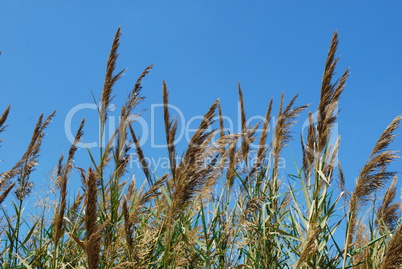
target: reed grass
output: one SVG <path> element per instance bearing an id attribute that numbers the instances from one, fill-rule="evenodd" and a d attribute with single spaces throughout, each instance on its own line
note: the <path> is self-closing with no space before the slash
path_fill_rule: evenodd
<path id="1" fill-rule="evenodd" d="M 316 115 L 311 111 L 305 112 L 311 105 L 297 105 L 297 95 L 286 104 L 284 92 L 280 97 L 277 117 L 273 117 L 273 99 L 269 100 L 260 135 L 256 131 L 259 125 L 247 126 L 246 104 L 240 84 L 238 88 L 241 122 L 241 134 L 229 134 L 224 127 L 224 110 L 218 99 L 208 109 L 180 159 L 175 143 L 179 122 L 171 117 L 169 109 L 170 103 L 167 82 L 162 82 L 163 115 L 169 168 L 160 178 L 151 169 L 133 124 L 136 119 L 138 105 L 142 102 L 141 83 L 153 67 L 148 65 L 139 76 L 121 108 L 119 125 L 109 140 L 99 146 L 99 152 L 87 151 L 91 166 L 86 169 L 74 162 L 78 143 L 83 140 L 84 119 L 78 129 L 65 161 L 63 156 L 57 161 L 56 186 L 59 191 L 52 214 L 41 213 L 31 218 L 24 211 L 34 186 L 30 176 L 38 163 L 45 130 L 54 116 L 40 116 L 27 149 L 21 158 L 11 169 L 0 174 L 0 204 L 2 213 L 0 235 L 0 268 L 344 268 L 402 268 L 402 240 L 401 203 L 395 200 L 398 186 L 396 172 L 389 170 L 389 166 L 399 155 L 390 149 L 402 116 L 397 116 L 380 136 L 360 173 L 352 190 L 346 190 L 346 180 L 338 157 L 340 138 L 332 144 L 333 128 L 339 116 L 339 101 L 349 75 L 348 69 L 336 80 L 338 33 L 334 32 L 324 69 Z M 99 99 L 100 141 L 105 141 L 105 128 L 108 121 L 108 108 L 113 98 L 115 83 L 125 71 L 115 72 L 121 33 L 119 28 L 115 35 L 107 62 L 104 85 Z M 301 136 L 302 162 L 294 174 L 281 168 L 280 161 L 284 150 L 293 140 L 295 123 L 303 116 L 308 123 L 307 136 Z M 76 177 L 81 178 L 83 193 L 72 194 L 69 184 Z M 11 110 L 8 106 L 0 117 L 0 134 L 7 129 L 5 123 Z M 128 164 L 131 158 L 138 158 L 143 174 L 132 171 Z M 258 146 L 254 153 L 251 146 L 255 140 Z"/>

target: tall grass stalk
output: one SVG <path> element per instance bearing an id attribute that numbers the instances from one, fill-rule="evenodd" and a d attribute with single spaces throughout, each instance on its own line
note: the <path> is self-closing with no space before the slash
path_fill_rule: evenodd
<path id="1" fill-rule="evenodd" d="M 147 66 L 137 79 L 121 107 L 118 126 L 106 141 L 109 107 L 113 99 L 115 85 L 125 71 L 115 72 L 121 35 L 119 28 L 115 35 L 107 62 L 104 84 L 98 103 L 99 121 L 99 152 L 87 149 L 88 163 L 75 163 L 78 143 L 83 142 L 84 119 L 79 127 L 66 159 L 62 156 L 55 161 L 57 196 L 53 212 L 49 213 L 48 204 L 44 204 L 40 213 L 32 217 L 24 210 L 33 186 L 31 175 L 38 163 L 44 132 L 55 114 L 45 117 L 41 115 L 36 125 L 28 148 L 19 161 L 9 170 L 0 174 L 1 229 L 0 268 L 273 268 L 402 268 L 402 231 L 400 201 L 396 201 L 398 181 L 395 171 L 390 171 L 389 166 L 398 156 L 391 146 L 402 117 L 398 115 L 380 136 L 366 163 L 361 169 L 354 188 L 348 191 L 345 186 L 349 178 L 345 178 L 338 156 L 341 142 L 340 136 L 335 137 L 334 128 L 339 116 L 339 103 L 349 75 L 348 69 L 337 79 L 335 73 L 339 59 L 336 55 L 338 44 L 338 33 L 333 34 L 324 70 L 316 113 L 308 111 L 312 106 L 298 103 L 297 95 L 285 102 L 285 93 L 280 94 L 279 108 L 275 118 L 273 98 L 268 103 L 262 125 L 247 126 L 246 99 L 239 82 L 237 87 L 240 109 L 241 133 L 229 133 L 224 125 L 225 111 L 219 99 L 207 108 L 198 127 L 181 154 L 176 146 L 178 120 L 171 117 L 167 82 L 162 82 L 163 114 L 167 157 L 170 166 L 159 176 L 151 167 L 134 123 L 136 119 L 138 106 L 143 99 L 141 92 L 143 79 L 151 72 L 153 65 Z M 305 120 L 308 133 L 301 135 L 301 163 L 285 170 L 281 165 L 285 150 L 293 141 L 295 133 L 294 127 L 300 119 Z M 10 112 L 9 106 L 0 117 L 0 135 L 6 128 L 5 123 Z M 130 158 L 138 158 L 141 172 L 129 168 Z M 72 189 L 71 180 L 81 179 L 83 191 Z"/>

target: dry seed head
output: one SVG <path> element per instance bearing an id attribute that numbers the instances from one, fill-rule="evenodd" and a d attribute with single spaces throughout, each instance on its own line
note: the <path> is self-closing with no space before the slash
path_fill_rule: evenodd
<path id="1" fill-rule="evenodd" d="M 107 62 L 106 72 L 104 84 L 101 96 L 100 118 L 103 126 L 105 124 L 107 117 L 107 109 L 113 98 L 111 95 L 112 94 L 113 86 L 116 82 L 121 76 L 125 70 L 120 71 L 119 73 L 115 75 L 113 74 L 115 70 L 116 66 L 116 62 L 118 57 L 118 50 L 120 43 L 120 37 L 121 35 L 120 30 L 120 26 L 116 32 L 112 45 L 112 46 Z"/>
<path id="2" fill-rule="evenodd" d="M 3 126 L 9 114 L 10 108 L 10 106 L 8 106 L 1 116 L 0 119 L 0 133 L 4 131 L 7 126 Z M 0 141 L 1 143 L 1 139 Z"/>
<path id="3" fill-rule="evenodd" d="M 220 101 L 219 100 L 218 107 L 219 122 L 220 130 L 220 137 L 223 137 L 225 134 L 224 128 L 223 115 L 222 113 Z"/>
<path id="4" fill-rule="evenodd" d="M 142 81 L 145 77 L 150 71 L 153 67 L 153 64 L 147 66 L 141 74 L 137 80 L 132 91 L 130 93 L 128 97 L 124 106 L 126 109 L 126 113 L 123 117 L 128 118 L 129 115 L 132 111 L 144 98 L 140 96 L 140 92 L 142 88 L 142 84 L 141 86 Z"/>
<path id="5" fill-rule="evenodd" d="M 173 181 L 177 180 L 176 179 L 176 161 L 175 157 L 176 155 L 174 142 L 175 138 L 175 133 L 176 135 L 178 121 L 176 120 L 172 120 L 170 119 L 169 108 L 169 103 L 168 99 L 169 93 L 167 89 L 167 86 L 165 81 L 163 81 L 163 87 L 162 89 L 163 93 L 164 115 L 164 123 L 165 127 L 166 139 L 169 155 L 170 166 L 173 177 Z"/>
<path id="6" fill-rule="evenodd" d="M 400 217 L 400 208 L 401 204 L 399 203 L 395 203 L 391 204 L 394 199 L 396 195 L 396 188 L 397 178 L 395 175 L 391 184 L 387 190 L 384 196 L 381 206 L 378 210 L 377 215 L 378 223 L 380 226 L 382 221 L 386 226 L 387 226 L 390 231 L 393 231 L 397 225 L 398 221 Z"/>
<path id="7" fill-rule="evenodd" d="M 387 167 L 394 159 L 399 157 L 393 152 L 388 149 L 389 145 L 393 140 L 395 136 L 393 133 L 397 128 L 402 117 L 398 116 L 392 121 L 381 135 L 369 157 L 369 159 L 361 171 L 356 183 L 355 189 L 351 195 L 350 202 L 350 213 L 348 233 L 345 245 L 347 249 L 353 240 L 356 231 L 357 215 L 360 209 L 370 198 L 375 191 L 383 187 L 387 180 L 395 176 L 396 172 L 388 172 Z"/>
<path id="8" fill-rule="evenodd" d="M 306 265 L 307 265 L 310 260 L 318 250 L 318 240 L 321 229 L 319 225 L 315 224 L 311 227 L 309 227 L 302 249 L 296 268 L 301 268 Z"/>
<path id="9" fill-rule="evenodd" d="M 273 99 L 271 99 L 268 106 L 264 120 L 263 126 L 262 129 L 262 133 L 260 137 L 258 150 L 257 154 L 258 162 L 261 163 L 266 151 L 266 141 L 269 129 L 270 122 L 271 118 L 271 113 L 272 109 Z"/>
<path id="10" fill-rule="evenodd" d="M 38 166 L 38 160 L 40 149 L 44 135 L 45 135 L 44 131 L 55 115 L 55 111 L 47 117 L 45 121 L 43 121 L 43 115 L 42 113 L 37 122 L 30 142 L 26 151 L 22 157 L 10 171 L 3 175 L 3 179 L 7 179 L 14 176 L 17 176 L 18 187 L 15 191 L 15 194 L 18 200 L 23 200 L 30 193 L 33 186 L 33 183 L 29 181 L 30 175 L 34 169 L 37 164 Z"/>
<path id="11" fill-rule="evenodd" d="M 400 224 L 393 235 L 389 243 L 388 244 L 385 256 L 383 259 L 382 265 L 381 269 L 392 269 L 399 268 L 402 263 L 402 224 Z"/>
<path id="12" fill-rule="evenodd" d="M 58 183 L 60 187 L 60 200 L 55 217 L 54 223 L 55 225 L 55 231 L 53 240 L 56 246 L 63 233 L 63 221 L 66 207 L 67 199 L 66 200 L 67 194 L 67 182 L 71 169 L 73 165 L 72 164 L 77 147 L 78 142 L 80 141 L 83 135 L 83 130 L 85 119 L 83 119 L 78 129 L 73 143 L 70 148 L 68 157 L 67 162 L 63 170 L 62 165 L 63 156 L 60 157 L 58 167 Z"/>
<path id="13" fill-rule="evenodd" d="M 191 139 L 183 157 L 182 161 L 176 170 L 176 181 L 174 181 L 172 198 L 173 202 L 173 206 L 170 214 L 170 218 L 182 209 L 192 198 L 196 193 L 202 190 L 209 176 L 213 170 L 211 166 L 206 165 L 206 161 L 203 157 L 208 149 L 206 141 L 211 141 L 214 134 L 214 130 L 208 132 L 208 128 L 212 124 L 216 109 L 219 101 L 215 101 L 211 106 L 207 113 L 204 116 L 198 128 Z"/>
<path id="14" fill-rule="evenodd" d="M 250 144 L 248 140 L 248 130 L 246 124 L 246 116 L 244 106 L 243 94 L 241 88 L 240 83 L 238 83 L 238 91 L 240 107 L 241 117 L 242 137 L 241 151 L 241 155 L 243 159 L 247 164 L 247 159 L 249 151 L 249 146 Z"/>
<path id="15" fill-rule="evenodd" d="M 9 193 L 13 188 L 15 185 L 15 183 L 12 184 L 6 188 L 0 196 L 0 206 L 4 200 L 5 200 Z"/>
<path id="16" fill-rule="evenodd" d="M 296 119 L 302 111 L 303 111 L 309 106 L 307 105 L 297 107 L 293 107 L 296 99 L 298 95 L 292 98 L 292 99 L 286 107 L 287 108 L 283 109 L 284 93 L 282 93 L 280 102 L 280 106 L 276 123 L 275 127 L 273 144 L 272 149 L 274 168 L 276 174 L 279 162 L 279 158 L 282 150 L 292 138 L 290 134 L 290 128 L 296 123 Z"/>
<path id="17" fill-rule="evenodd" d="M 138 140 L 132 127 L 130 123 L 129 128 L 130 132 L 134 143 L 136 148 L 137 155 L 140 161 L 141 167 L 145 175 L 147 180 L 150 184 L 153 182 L 151 176 L 151 174 L 149 170 L 149 165 L 144 156 L 139 140 Z"/>
<path id="18" fill-rule="evenodd" d="M 84 220 L 86 233 L 85 244 L 85 249 L 88 259 L 88 264 L 90 269 L 98 268 L 99 264 L 100 252 L 101 228 L 100 230 L 97 223 L 97 184 L 96 186 L 97 178 L 97 174 L 89 167 L 88 173 L 88 177 L 86 181 L 86 195 L 85 204 L 86 208 L 84 216 Z"/>
<path id="19" fill-rule="evenodd" d="M 317 122 L 318 140 L 318 152 L 321 153 L 328 144 L 332 128 L 337 119 L 338 115 L 337 109 L 340 96 L 345 87 L 346 81 L 349 75 L 349 68 L 345 71 L 340 80 L 333 83 L 331 82 L 335 73 L 336 65 L 340 58 L 335 58 L 335 56 L 339 40 L 336 30 L 333 35 L 325 66 L 325 69 L 322 80 L 320 102 L 318 108 Z"/>
<path id="20" fill-rule="evenodd" d="M 234 179 L 236 174 L 235 169 L 237 162 L 236 144 L 234 143 L 232 144 L 231 144 L 228 150 L 229 152 L 229 164 L 227 169 L 226 180 L 226 185 L 231 189 L 234 183 Z"/>

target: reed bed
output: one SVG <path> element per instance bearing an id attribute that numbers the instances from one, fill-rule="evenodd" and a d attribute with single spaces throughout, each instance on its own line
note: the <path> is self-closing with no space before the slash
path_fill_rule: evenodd
<path id="1" fill-rule="evenodd" d="M 167 82 L 162 83 L 163 115 L 169 167 L 165 174 L 157 175 L 151 171 L 133 124 L 137 107 L 143 99 L 141 95 L 141 82 L 150 72 L 152 65 L 146 67 L 136 82 L 121 109 L 119 124 L 110 140 L 95 153 L 88 149 L 90 167 L 82 167 L 74 161 L 78 143 L 82 141 L 85 128 L 85 118 L 81 122 L 66 159 L 62 155 L 57 162 L 56 184 L 58 195 L 52 215 L 40 214 L 32 218 L 24 211 L 34 185 L 30 177 L 39 161 L 39 156 L 46 129 L 55 114 L 40 116 L 26 151 L 11 169 L 0 174 L 1 231 L 0 268 L 246 268 L 402 268 L 402 239 L 401 204 L 395 200 L 397 189 L 397 172 L 389 170 L 389 164 L 399 157 L 391 147 L 402 117 L 398 116 L 384 129 L 360 172 L 353 189 L 347 190 L 345 182 L 354 180 L 344 177 L 341 165 L 337 158 L 341 139 L 332 144 L 333 129 L 338 117 L 338 104 L 349 74 L 347 69 L 338 80 L 334 77 L 337 63 L 338 33 L 334 32 L 324 69 L 317 113 L 305 112 L 312 108 L 308 105 L 297 105 L 297 96 L 288 99 L 283 92 L 279 100 L 279 109 L 274 119 L 273 100 L 269 101 L 260 136 L 256 131 L 260 126 L 248 126 L 242 89 L 238 84 L 238 93 L 241 111 L 241 133 L 228 134 L 224 125 L 222 108 L 218 99 L 211 105 L 180 158 L 174 142 L 179 123 L 169 113 L 169 94 Z M 107 108 L 112 101 L 114 85 L 125 71 L 115 71 L 121 34 L 118 28 L 107 62 L 104 86 L 99 99 L 100 141 L 104 141 L 106 124 L 108 120 Z M 280 160 L 284 150 L 294 138 L 293 127 L 303 114 L 309 123 L 307 135 L 300 136 L 302 161 L 295 175 L 280 170 Z M 143 173 L 135 176 L 143 179 L 143 183 L 136 182 L 128 165 L 132 152 L 139 161 Z M 77 190 L 75 199 L 69 199 L 69 183 L 77 174 L 82 180 L 82 194 Z M 6 130 L 7 116 L 12 112 L 8 106 L 0 117 L 0 133 Z M 249 145 L 258 140 L 258 149 L 254 153 Z"/>

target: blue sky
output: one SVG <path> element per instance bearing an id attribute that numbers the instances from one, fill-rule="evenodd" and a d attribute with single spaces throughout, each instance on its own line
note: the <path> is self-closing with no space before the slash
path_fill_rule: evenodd
<path id="1" fill-rule="evenodd" d="M 341 58 L 337 71 L 339 75 L 349 66 L 351 75 L 340 103 L 339 133 L 341 137 L 340 159 L 343 164 L 347 180 L 351 186 L 380 134 L 396 116 L 402 114 L 402 52 L 401 17 L 402 5 L 400 1 L 233 1 L 7 1 L 1 1 L 0 6 L 0 66 L 1 111 L 11 104 L 8 130 L 1 137 L 5 139 L 0 150 L 0 172 L 9 169 L 25 150 L 38 116 L 42 113 L 49 114 L 56 109 L 57 114 L 44 141 L 40 167 L 33 178 L 39 183 L 48 180 L 49 173 L 62 152 L 67 153 L 70 144 L 65 134 L 64 121 L 69 111 L 76 106 L 85 103 L 93 103 L 92 93 L 98 98 L 102 88 L 107 57 L 115 31 L 120 25 L 122 34 L 118 69 L 128 68 L 125 76 L 116 85 L 114 103 L 119 107 L 144 68 L 153 63 L 154 68 L 143 84 L 143 95 L 147 98 L 139 107 L 148 123 L 152 116 L 152 105 L 161 103 L 161 80 L 166 80 L 170 93 L 170 102 L 179 108 L 187 118 L 204 114 L 215 99 L 220 98 L 224 114 L 236 121 L 237 81 L 242 84 L 247 116 L 264 115 L 269 99 L 273 97 L 276 111 L 281 92 L 285 91 L 286 101 L 299 92 L 298 105 L 310 103 L 313 113 L 318 104 L 322 73 L 332 33 L 338 29 L 340 38 L 338 53 Z M 88 117 L 85 139 L 91 142 L 97 133 L 96 113 L 93 109 L 79 111 L 72 121 L 77 126 L 81 117 Z M 146 155 L 164 155 L 164 149 L 154 150 L 148 142 L 144 146 Z M 157 141 L 163 141 L 163 125 L 157 124 L 154 133 Z M 296 141 L 290 145 L 295 152 L 300 148 L 298 138 L 301 127 L 295 126 Z M 391 148 L 402 150 L 402 137 L 398 137 Z M 156 109 L 155 123 L 162 122 L 162 109 Z M 398 160 L 391 168 L 402 171 L 402 161 Z M 307 114 L 301 116 L 302 123 Z"/>

